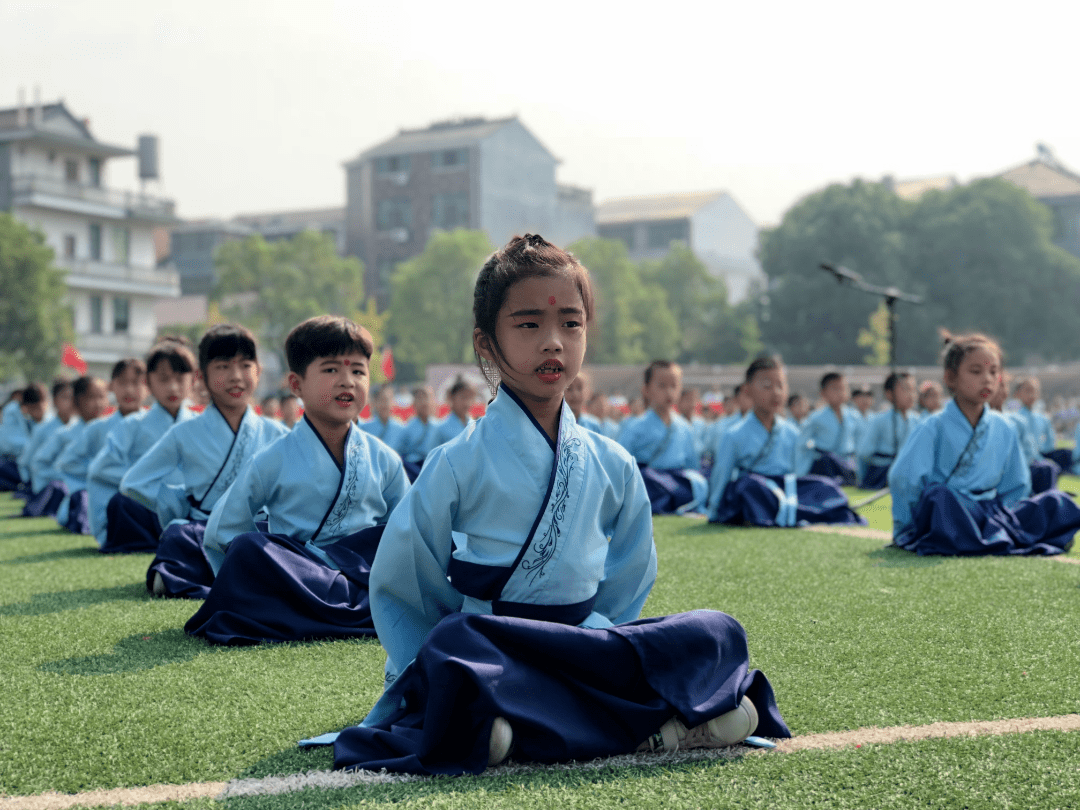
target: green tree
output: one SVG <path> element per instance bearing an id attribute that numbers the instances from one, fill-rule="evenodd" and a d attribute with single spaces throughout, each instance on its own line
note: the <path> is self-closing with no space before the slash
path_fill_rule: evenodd
<path id="1" fill-rule="evenodd" d="M 882 366 L 890 364 L 890 358 L 888 332 L 888 309 L 885 303 L 881 302 L 878 307 L 869 317 L 867 329 L 860 329 L 857 340 L 859 346 L 870 349 L 869 353 L 864 356 L 864 362 L 868 365 L 877 365 Z"/>
<path id="2" fill-rule="evenodd" d="M 332 238 L 324 234 L 306 231 L 288 240 L 268 242 L 259 235 L 224 244 L 214 258 L 220 279 L 214 293 L 224 315 L 253 329 L 267 349 L 283 356 L 284 338 L 296 324 L 315 315 L 330 314 L 356 318 L 363 307 L 363 264 L 356 259 L 338 257 Z"/>
<path id="3" fill-rule="evenodd" d="M 44 235 L 27 227 L 9 214 L 0 213 L 0 287 L 3 291 L 0 301 L 0 378 L 8 378 L 20 373 L 27 379 L 41 379 L 50 377 L 59 364 L 63 343 L 73 339 L 72 315 L 65 301 L 66 288 L 64 271 L 53 265 L 54 252 L 46 245 Z"/>
<path id="4" fill-rule="evenodd" d="M 435 363 L 459 363 L 472 361 L 472 299 L 475 280 L 481 266 L 494 249 L 486 235 L 482 231 L 458 229 L 452 232 L 435 232 L 422 253 L 398 266 L 391 277 L 392 296 L 387 327 L 393 341 L 396 359 L 417 366 Z"/>

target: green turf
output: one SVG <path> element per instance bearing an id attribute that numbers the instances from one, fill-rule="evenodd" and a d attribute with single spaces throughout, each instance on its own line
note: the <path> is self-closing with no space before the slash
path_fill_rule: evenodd
<path id="1" fill-rule="evenodd" d="M 2 494 L 0 505 L 0 689 L 0 795 L 230 779 L 330 767 L 329 750 L 299 751 L 294 741 L 358 721 L 379 693 L 383 655 L 377 642 L 335 642 L 220 650 L 185 636 L 181 629 L 196 603 L 148 599 L 143 582 L 150 555 L 102 556 L 89 539 L 67 535 L 48 520 L 5 519 L 19 504 Z M 1080 695 L 1070 674 L 1080 671 L 1080 646 L 1072 643 L 1080 613 L 1080 566 L 1029 558 L 920 558 L 885 547 L 884 541 L 788 530 L 730 529 L 678 517 L 656 520 L 660 575 L 644 612 L 650 616 L 702 607 L 727 610 L 747 627 L 752 665 L 764 670 L 774 685 L 782 713 L 796 734 L 906 723 L 1058 715 L 1080 711 Z M 1021 773 L 1059 770 L 1062 796 L 1077 796 L 1080 735 L 1047 734 L 989 740 L 939 741 L 860 751 L 753 756 L 735 763 L 537 775 L 518 782 L 452 778 L 419 785 L 380 786 L 260 800 L 283 808 L 394 802 L 436 807 L 652 805 L 675 806 L 958 806 L 962 796 L 987 797 L 985 806 L 1050 806 L 1036 790 L 1028 797 Z M 261 803 L 236 799 L 229 806 Z"/>

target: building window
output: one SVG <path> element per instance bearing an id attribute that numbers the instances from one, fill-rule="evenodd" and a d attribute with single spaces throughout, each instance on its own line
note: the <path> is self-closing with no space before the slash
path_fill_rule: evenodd
<path id="1" fill-rule="evenodd" d="M 388 198 L 378 200 L 376 214 L 376 230 L 385 231 L 400 229 L 409 229 L 412 225 L 412 207 L 410 198 Z"/>
<path id="2" fill-rule="evenodd" d="M 66 259 L 73 259 L 76 257 L 77 239 L 75 235 L 71 234 L 65 234 L 63 237 L 63 254 Z"/>
<path id="3" fill-rule="evenodd" d="M 94 334 L 101 334 L 103 330 L 103 300 L 101 296 L 93 294 L 90 298 L 90 331 Z"/>
<path id="4" fill-rule="evenodd" d="M 102 261 L 102 236 L 101 225 L 92 222 L 89 226 L 89 255 L 91 260 L 98 261 Z"/>
<path id="5" fill-rule="evenodd" d="M 71 183 L 79 183 L 79 165 L 77 160 L 73 159 L 65 159 L 65 181 Z"/>
<path id="6" fill-rule="evenodd" d="M 89 170 L 89 181 L 91 186 L 96 187 L 101 187 L 101 160 L 98 158 L 90 158 L 88 166 Z"/>
<path id="7" fill-rule="evenodd" d="M 431 158 L 431 164 L 433 168 L 442 169 L 447 169 L 463 167 L 468 163 L 468 149 L 443 150 L 432 153 Z"/>
<path id="8" fill-rule="evenodd" d="M 377 174 L 391 174 L 406 173 L 410 171 L 411 163 L 410 155 L 400 155 L 398 156 L 389 156 L 376 158 L 375 163 L 375 169 Z"/>
<path id="9" fill-rule="evenodd" d="M 129 228 L 123 227 L 115 227 L 112 230 L 114 262 L 126 265 L 130 262 L 130 252 L 131 232 Z"/>
<path id="10" fill-rule="evenodd" d="M 447 194 L 438 194 L 433 196 L 432 221 L 433 227 L 449 230 L 468 227 L 469 221 L 469 201 L 467 192 L 458 192 Z"/>
<path id="11" fill-rule="evenodd" d="M 113 329 L 114 333 L 127 333 L 129 328 L 130 302 L 129 298 L 120 298 L 118 297 L 113 299 Z"/>
<path id="12" fill-rule="evenodd" d="M 633 251 L 635 247 L 634 242 L 634 225 L 611 225 L 609 226 L 600 226 L 597 230 L 598 234 L 601 238 L 621 241 L 629 251 Z"/>
<path id="13" fill-rule="evenodd" d="M 689 242 L 689 220 L 674 220 L 670 221 L 647 224 L 647 244 L 650 249 L 667 249 L 673 241 Z"/>
<path id="14" fill-rule="evenodd" d="M 391 279 L 397 263 L 394 259 L 388 257 L 380 256 L 376 262 L 376 285 L 378 290 L 388 298 L 391 291 Z"/>

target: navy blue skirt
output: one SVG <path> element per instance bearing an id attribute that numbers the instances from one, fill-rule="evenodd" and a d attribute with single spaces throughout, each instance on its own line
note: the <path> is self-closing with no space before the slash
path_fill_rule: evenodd
<path id="1" fill-rule="evenodd" d="M 162 531 L 158 517 L 154 511 L 124 495 L 118 493 L 110 499 L 106 509 L 107 521 L 107 530 L 105 544 L 99 549 L 103 553 L 134 553 L 156 551 Z"/>
<path id="2" fill-rule="evenodd" d="M 819 454 L 812 464 L 808 474 L 834 479 L 839 486 L 855 486 L 857 479 L 857 469 L 853 460 L 831 452 L 819 451 Z"/>
<path id="3" fill-rule="evenodd" d="M 207 521 L 197 520 L 183 523 L 171 524 L 162 532 L 155 557 L 147 571 L 146 582 L 148 591 L 152 592 L 155 572 L 160 574 L 168 597 L 206 599 L 214 581 L 213 571 L 203 552 L 202 541 Z"/>
<path id="4" fill-rule="evenodd" d="M 68 495 L 66 486 L 62 481 L 56 480 L 48 484 L 28 499 L 21 514 L 22 517 L 55 517 L 63 500 Z"/>
<path id="5" fill-rule="evenodd" d="M 860 488 L 868 490 L 879 490 L 888 487 L 888 472 L 891 465 L 885 465 L 881 466 L 868 464 L 865 475 L 860 483 Z"/>
<path id="6" fill-rule="evenodd" d="M 691 482 L 679 469 L 661 470 L 639 463 L 639 469 L 645 484 L 653 514 L 673 514 L 681 507 L 691 502 L 694 498 Z"/>
<path id="7" fill-rule="evenodd" d="M 2 459 L 0 462 L 0 492 L 7 491 L 14 491 L 20 489 L 22 484 L 18 469 L 17 463 L 10 459 Z"/>
<path id="8" fill-rule="evenodd" d="M 67 520 L 65 524 L 66 531 L 76 534 L 91 534 L 89 522 L 89 506 L 87 490 L 83 489 L 72 493 L 69 497 L 69 506 Z"/>
<path id="9" fill-rule="evenodd" d="M 410 482 L 410 483 L 415 482 L 422 468 L 423 461 L 415 462 L 407 461 L 403 460 L 403 466 Z"/>
<path id="10" fill-rule="evenodd" d="M 895 539 L 896 546 L 923 555 L 995 555 L 1058 554 L 1071 546 L 1074 534 L 1080 529 L 1080 509 L 1068 496 L 1057 490 L 1048 491 L 1020 501 L 1012 508 L 1006 507 L 996 499 L 975 501 L 941 484 L 935 484 L 924 491 L 915 510 L 914 519 L 904 534 Z"/>
<path id="11" fill-rule="evenodd" d="M 734 709 L 744 695 L 750 698 L 759 713 L 758 736 L 790 737 L 767 678 L 758 670 L 749 671 L 745 631 L 733 617 L 714 611 L 695 611 L 596 630 L 525 619 L 461 613 L 446 616 L 429 635 L 415 660 L 390 688 L 405 699 L 402 707 L 374 727 L 349 727 L 336 739 L 334 768 L 378 770 L 422 774 L 480 773 L 486 768 L 490 731 L 494 718 L 502 715 L 513 728 L 514 761 L 559 762 L 630 753 L 676 714 L 689 728 Z"/>
<path id="12" fill-rule="evenodd" d="M 204 603 L 185 626 L 185 632 L 219 645 L 248 645 L 263 642 L 370 637 L 375 635 L 368 598 L 369 568 L 385 526 L 375 526 L 346 537 L 323 549 L 341 570 L 333 570 L 300 542 L 283 535 L 256 532 L 240 534 L 230 544 L 222 565 Z"/>
<path id="13" fill-rule="evenodd" d="M 1072 450 L 1065 448 L 1059 448 L 1043 454 L 1044 458 L 1049 460 L 1056 464 L 1063 472 L 1069 472 L 1072 467 Z"/>
<path id="14" fill-rule="evenodd" d="M 712 516 L 711 522 L 718 523 L 772 527 L 777 526 L 779 500 L 769 485 L 770 481 L 783 492 L 785 483 L 783 476 L 765 476 L 751 472 L 726 486 L 722 501 L 716 515 Z M 847 497 L 831 478 L 809 475 L 798 477 L 796 482 L 798 503 L 795 519 L 796 523 L 865 524 L 865 520 L 850 509 Z"/>
<path id="15" fill-rule="evenodd" d="M 1036 494 L 1048 491 L 1056 488 L 1057 482 L 1061 469 L 1055 462 L 1047 459 L 1036 459 L 1029 465 L 1032 493 Z"/>

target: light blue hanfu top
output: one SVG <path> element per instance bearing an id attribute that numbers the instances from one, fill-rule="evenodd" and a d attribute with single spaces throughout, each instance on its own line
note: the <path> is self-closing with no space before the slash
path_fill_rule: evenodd
<path id="1" fill-rule="evenodd" d="M 474 420 L 470 419 L 464 422 L 451 411 L 438 425 L 435 431 L 435 438 L 434 442 L 435 446 L 439 446 L 448 442 L 462 432 Z"/>
<path id="2" fill-rule="evenodd" d="M 693 432 L 689 423 L 679 414 L 672 412 L 667 425 L 654 410 L 650 409 L 624 428 L 618 441 L 637 461 L 655 469 L 697 469 L 700 465 L 700 456 L 697 452 Z"/>
<path id="3" fill-rule="evenodd" d="M 160 403 L 154 402 L 151 408 L 127 415 L 106 437 L 104 445 L 90 462 L 87 472 L 87 486 L 90 528 L 100 547 L 107 541 L 107 506 L 112 497 L 118 493 L 120 482 L 131 466 L 149 450 L 174 425 L 194 418 L 198 415 L 182 403 L 174 418 Z M 170 483 L 181 486 L 183 482 L 183 473 L 177 468 L 172 474 Z"/>
<path id="4" fill-rule="evenodd" d="M 754 412 L 750 411 L 736 426 L 724 432 L 720 439 L 711 473 L 707 513 L 711 519 L 715 517 L 722 502 L 727 485 L 748 473 L 756 473 L 767 476 L 779 476 L 793 473 L 799 432 L 792 421 L 776 415 L 771 432 L 767 430 Z"/>
<path id="5" fill-rule="evenodd" d="M 884 411 L 873 415 L 866 421 L 857 444 L 856 455 L 861 465 L 886 466 L 891 464 L 919 422 L 919 417 L 912 411 L 901 413 L 891 406 Z"/>
<path id="6" fill-rule="evenodd" d="M 415 463 L 423 462 L 430 451 L 436 446 L 436 435 L 439 421 L 432 417 L 425 423 L 417 416 L 412 416 L 404 426 L 401 442 L 400 454 L 404 461 Z"/>
<path id="7" fill-rule="evenodd" d="M 901 450 L 889 473 L 888 480 L 892 498 L 894 536 L 898 540 L 914 531 L 913 515 L 923 491 L 931 485 L 942 484 L 974 500 L 1000 499 L 1004 506 L 1011 506 L 1031 493 L 1031 480 L 1028 466 L 1024 460 L 1017 435 L 1004 416 L 985 405 L 975 429 L 955 403 L 951 400 L 942 411 L 923 418 Z"/>
<path id="8" fill-rule="evenodd" d="M 1043 454 L 1055 450 L 1055 436 L 1050 419 L 1043 414 L 1035 412 L 1025 407 L 1021 407 L 1018 411 L 1010 414 L 1017 428 L 1025 458 L 1029 465 Z"/>
<path id="9" fill-rule="evenodd" d="M 521 615 L 521 606 L 571 613 L 580 620 L 558 620 L 596 629 L 637 619 L 657 574 L 651 510 L 644 483 L 632 457 L 614 442 L 577 425 L 569 407 L 563 402 L 558 440 L 554 443 L 517 398 L 503 386 L 483 418 L 473 423 L 454 440 L 433 450 L 415 484 L 390 517 L 370 574 L 370 604 L 379 639 L 387 652 L 387 684 L 414 658 L 426 637 L 443 616 L 453 612 L 493 613 L 493 599 L 510 608 L 504 615 Z M 366 722 L 374 722 L 387 707 L 376 706 Z"/>
<path id="10" fill-rule="evenodd" d="M 1076 475 L 1080 475 L 1080 424 L 1078 422 L 1074 436 L 1074 448 L 1072 452 L 1072 474 Z"/>
<path id="11" fill-rule="evenodd" d="M 340 466 L 311 422 L 305 416 L 285 438 L 260 451 L 248 462 L 212 512 L 204 537 L 204 550 L 216 576 L 231 542 L 240 533 L 256 531 L 256 516 L 265 511 L 270 533 L 285 535 L 303 544 L 333 569 L 337 567 L 321 548 L 366 528 L 385 523 L 410 486 L 400 458 L 394 450 L 365 431 L 350 429 L 345 442 L 344 467 Z"/>
<path id="12" fill-rule="evenodd" d="M 831 407 L 825 406 L 811 413 L 801 427 L 796 469 L 797 475 L 806 475 L 820 452 L 829 452 L 845 458 L 853 459 L 855 452 L 855 423 L 862 418 L 857 410 L 847 405 L 841 407 L 841 413 L 839 417 Z"/>
<path id="13" fill-rule="evenodd" d="M 39 492 L 52 481 L 62 480 L 62 475 L 57 464 L 59 458 L 68 445 L 80 435 L 85 424 L 76 414 L 65 424 L 61 424 L 54 430 L 35 448 L 29 462 L 30 481 L 34 493 Z"/>
<path id="14" fill-rule="evenodd" d="M 121 424 L 123 419 L 119 411 L 114 411 L 111 415 L 98 418 L 83 426 L 78 436 L 74 438 L 58 458 L 57 465 L 70 492 L 86 489 L 89 465 L 104 446 L 109 434 Z"/>
<path id="15" fill-rule="evenodd" d="M 384 423 L 377 415 L 359 425 L 361 430 L 377 438 L 400 454 L 404 435 L 404 423 L 392 416 Z M 296 423 L 300 425 L 303 419 Z"/>
<path id="16" fill-rule="evenodd" d="M 163 528 L 175 520 L 206 520 L 217 501 L 236 478 L 244 463 L 258 452 L 289 432 L 282 423 L 259 416 L 252 407 L 248 407 L 235 433 L 221 412 L 212 403 L 197 417 L 175 425 L 128 470 L 120 484 L 121 493 L 155 511 Z M 182 483 L 175 483 L 174 472 L 179 468 Z"/>
<path id="17" fill-rule="evenodd" d="M 583 412 L 576 420 L 578 425 L 584 428 L 602 435 L 608 435 L 604 428 L 604 424 L 595 416 L 587 412 Z"/>
<path id="18" fill-rule="evenodd" d="M 0 424 L 0 457 L 17 458 L 20 454 L 29 440 L 34 423 L 22 413 L 21 406 L 18 401 L 13 400 L 5 405 L 0 413 L 2 417 Z"/>
<path id="19" fill-rule="evenodd" d="M 30 437 L 19 456 L 17 463 L 21 480 L 30 483 L 32 489 L 35 493 L 39 490 L 32 481 L 31 462 L 35 454 L 52 436 L 56 432 L 64 427 L 65 423 L 60 420 L 58 416 L 54 414 L 45 418 L 39 423 L 33 426 Z"/>

